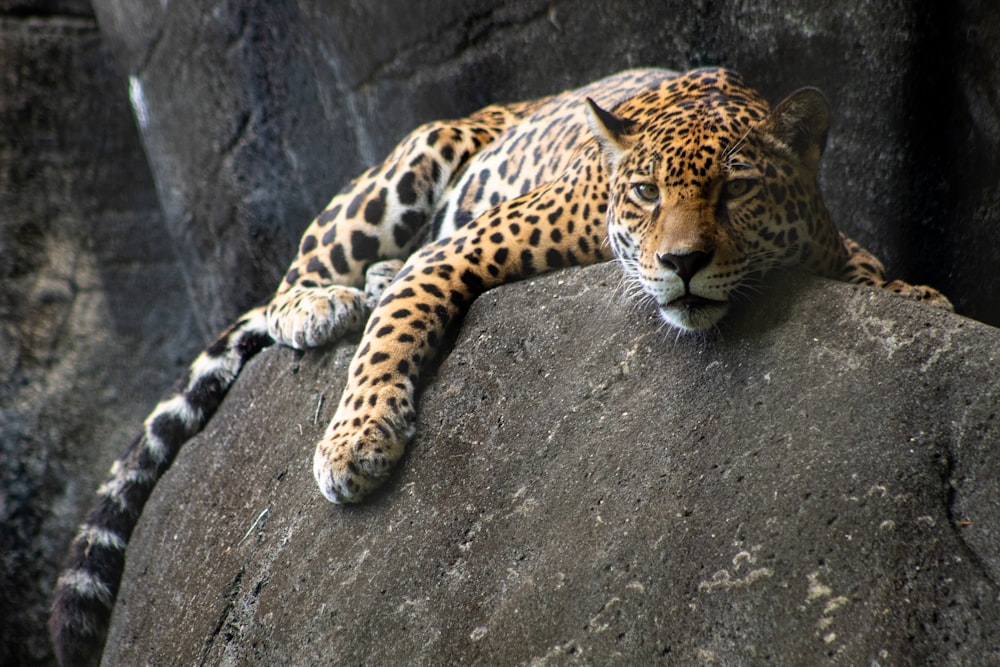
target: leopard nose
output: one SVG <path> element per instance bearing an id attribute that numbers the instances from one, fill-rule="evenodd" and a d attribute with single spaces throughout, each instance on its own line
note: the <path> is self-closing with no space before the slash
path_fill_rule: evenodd
<path id="1" fill-rule="evenodd" d="M 656 257 L 662 266 L 673 271 L 687 284 L 695 274 L 709 264 L 712 259 L 712 253 L 703 251 L 694 251 L 686 253 L 657 253 Z"/>

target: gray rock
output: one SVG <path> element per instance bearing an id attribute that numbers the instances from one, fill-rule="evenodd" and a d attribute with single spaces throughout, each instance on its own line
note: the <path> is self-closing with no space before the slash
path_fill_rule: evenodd
<path id="1" fill-rule="evenodd" d="M 85 2 L 0 4 L 1 10 L 28 14 L 0 16 L 0 230 L 0 620 L 0 665 L 40 665 L 52 660 L 45 624 L 58 565 L 99 480 L 152 404 L 182 370 L 200 344 L 180 268 L 166 231 L 127 101 L 126 93 Z"/>
<path id="2" fill-rule="evenodd" d="M 206 431 L 186 447 L 157 488 L 133 537 L 104 664 L 757 664 L 990 664 L 999 659 L 1000 494 L 998 330 L 882 293 L 792 274 L 779 276 L 713 337 L 678 339 L 644 309 L 622 301 L 618 268 L 612 264 L 561 273 L 492 291 L 475 303 L 450 354 L 421 398 L 417 439 L 385 490 L 361 507 L 338 508 L 321 499 L 311 476 L 312 448 L 335 408 L 352 345 L 302 354 L 268 351 L 248 366 Z"/>

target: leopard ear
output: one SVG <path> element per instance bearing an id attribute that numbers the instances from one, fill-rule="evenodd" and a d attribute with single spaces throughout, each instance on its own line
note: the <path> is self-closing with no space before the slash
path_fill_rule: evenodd
<path id="1" fill-rule="evenodd" d="M 622 156 L 632 145 L 632 135 L 635 131 L 637 125 L 635 121 L 617 115 L 600 107 L 589 96 L 586 100 L 588 104 L 588 123 L 592 133 L 597 140 L 610 168 L 614 168 Z"/>
<path id="2" fill-rule="evenodd" d="M 826 97 L 817 88 L 802 88 L 788 96 L 774 108 L 769 119 L 768 129 L 773 136 L 792 150 L 805 163 L 813 169 L 817 168 L 822 154 L 825 149 L 830 122 L 830 108 Z"/>

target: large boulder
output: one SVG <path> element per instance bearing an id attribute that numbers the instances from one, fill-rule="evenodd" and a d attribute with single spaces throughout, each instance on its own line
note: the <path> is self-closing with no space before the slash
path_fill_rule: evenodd
<path id="1" fill-rule="evenodd" d="M 312 448 L 334 411 L 353 346 L 308 352 L 269 351 L 248 365 L 206 431 L 188 444 L 155 491 L 133 537 L 103 664 L 824 664 L 990 664 L 1000 660 L 1000 494 L 998 330 L 881 292 L 794 275 L 777 276 L 758 299 L 707 338 L 676 338 L 652 313 L 621 298 L 619 267 L 609 264 L 497 289 L 475 302 L 450 354 L 421 398 L 416 441 L 385 489 L 362 506 L 337 508 L 320 497 L 311 474 Z"/>

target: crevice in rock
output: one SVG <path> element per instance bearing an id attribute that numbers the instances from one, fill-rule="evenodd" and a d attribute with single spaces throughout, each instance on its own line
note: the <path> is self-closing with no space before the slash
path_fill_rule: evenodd
<path id="1" fill-rule="evenodd" d="M 2 11 L 2 16 L 25 20 L 88 20 L 93 23 L 95 14 L 82 4 L 74 11 L 74 7 L 66 6 L 50 12 L 43 11 L 45 3 L 28 2 L 23 5 L 15 5 Z"/>
<path id="2" fill-rule="evenodd" d="M 502 10 L 494 9 L 473 13 L 450 22 L 444 22 L 423 41 L 403 47 L 387 60 L 373 64 L 366 77 L 351 88 L 354 92 L 389 81 L 405 81 L 417 76 L 426 77 L 429 71 L 468 61 L 471 54 L 493 41 L 500 39 L 507 31 L 525 28 L 541 21 L 549 22 L 556 2 L 538 8 L 520 17 L 498 18 Z M 419 73 L 413 69 L 414 62 L 422 65 Z M 433 55 L 443 49 L 445 53 Z"/>
<path id="3" fill-rule="evenodd" d="M 995 594 L 1000 592 L 1000 583 L 995 578 L 991 569 L 975 548 L 965 537 L 964 531 L 975 527 L 962 525 L 967 519 L 957 514 L 955 510 L 958 500 L 958 481 L 956 477 L 956 459 L 951 447 L 943 443 L 943 453 L 939 459 L 941 466 L 940 470 L 944 508 L 951 531 L 962 548 L 962 554 L 992 589 Z"/>
<path id="4" fill-rule="evenodd" d="M 219 615 L 214 629 L 206 639 L 197 665 L 203 666 L 215 663 L 208 658 L 216 641 L 221 634 L 226 642 L 230 641 L 225 636 L 227 627 L 231 624 L 229 619 L 233 616 L 242 588 L 242 582 L 247 569 L 243 566 L 237 573 L 229 585 L 226 593 L 224 606 Z"/>

